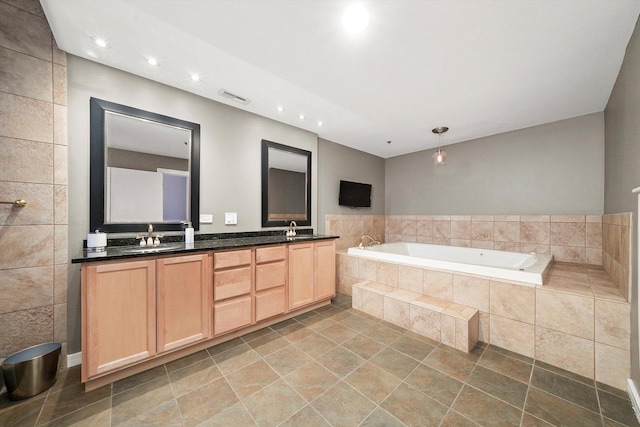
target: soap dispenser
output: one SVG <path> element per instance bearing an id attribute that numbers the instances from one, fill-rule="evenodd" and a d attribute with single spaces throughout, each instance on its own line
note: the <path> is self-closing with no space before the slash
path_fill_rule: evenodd
<path id="1" fill-rule="evenodd" d="M 188 244 L 193 244 L 194 242 L 194 229 L 191 222 L 187 222 L 186 224 L 185 233 L 185 243 Z"/>

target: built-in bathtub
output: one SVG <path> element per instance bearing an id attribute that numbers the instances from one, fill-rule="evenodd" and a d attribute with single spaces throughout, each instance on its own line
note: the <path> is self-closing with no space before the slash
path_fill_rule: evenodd
<path id="1" fill-rule="evenodd" d="M 530 286 L 536 286 L 543 285 L 544 278 L 552 260 L 552 256 L 544 254 L 529 254 L 492 250 L 416 243 L 397 242 L 371 246 L 361 249 L 356 247 L 348 249 L 347 254 L 382 261 L 425 268 L 465 273 L 516 282 Z"/>

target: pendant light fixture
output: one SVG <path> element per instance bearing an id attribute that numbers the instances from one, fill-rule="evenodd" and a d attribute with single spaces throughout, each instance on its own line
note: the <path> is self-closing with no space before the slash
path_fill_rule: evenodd
<path id="1" fill-rule="evenodd" d="M 448 131 L 450 129 L 447 127 L 439 127 L 432 129 L 432 133 L 438 134 L 439 145 L 437 150 L 432 156 L 433 163 L 437 166 L 442 165 L 446 163 L 447 154 L 442 147 L 442 134 Z"/>

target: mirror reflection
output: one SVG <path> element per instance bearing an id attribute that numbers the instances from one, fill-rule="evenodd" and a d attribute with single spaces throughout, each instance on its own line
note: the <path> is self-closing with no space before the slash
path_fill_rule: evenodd
<path id="1" fill-rule="evenodd" d="M 161 231 L 182 230 L 182 222 L 191 221 L 196 230 L 199 224 L 199 137 L 200 125 L 102 100 L 91 98 L 91 169 L 90 230 L 99 230 L 107 232 L 131 232 L 146 231 L 148 223 L 153 223 L 156 230 Z"/>
<path id="2" fill-rule="evenodd" d="M 262 140 L 262 170 L 263 210 L 262 223 L 263 227 L 289 225 L 289 221 L 295 221 L 299 225 L 311 225 L 310 209 L 311 203 L 310 197 L 311 179 L 310 175 L 311 165 L 311 152 L 265 140 Z"/>
<path id="3" fill-rule="evenodd" d="M 188 221 L 189 193 L 189 174 L 191 131 L 185 129 L 112 112 L 106 112 L 105 118 L 106 166 L 105 219 L 108 223 L 149 222 L 163 222 Z"/>

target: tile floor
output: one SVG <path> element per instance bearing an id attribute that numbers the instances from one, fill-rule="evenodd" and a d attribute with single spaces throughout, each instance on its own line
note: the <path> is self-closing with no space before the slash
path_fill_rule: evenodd
<path id="1" fill-rule="evenodd" d="M 15 403 L 8 401 L 4 390 L 0 396 L 0 426 L 114 426 L 118 425 L 137 426 L 303 426 L 467 426 L 486 425 L 523 426 L 608 426 L 637 425 L 627 393 L 494 346 L 479 345 L 468 355 L 352 310 L 350 297 L 339 295 L 330 305 L 87 393 L 79 382 L 79 367 L 59 372 L 57 383 L 47 392 L 26 401 Z"/>

